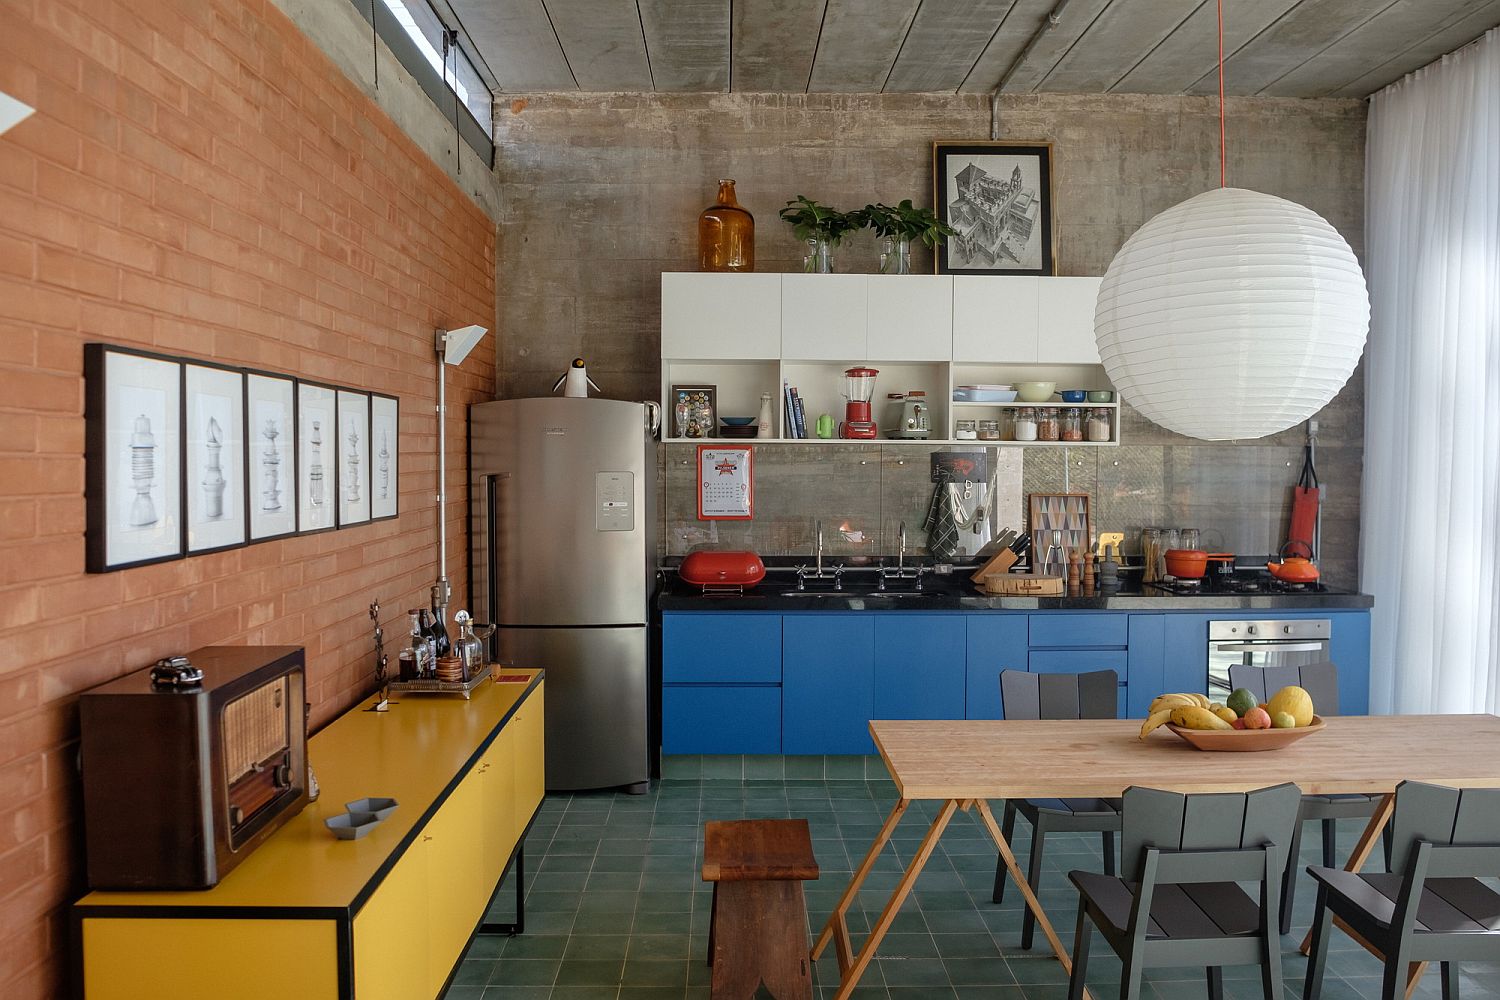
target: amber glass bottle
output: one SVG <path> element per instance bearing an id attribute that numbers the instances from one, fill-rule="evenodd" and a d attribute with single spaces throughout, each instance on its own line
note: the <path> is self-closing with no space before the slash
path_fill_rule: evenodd
<path id="1" fill-rule="evenodd" d="M 699 266 L 701 271 L 754 272 L 754 223 L 752 215 L 737 203 L 734 179 L 720 180 L 717 202 L 702 212 L 698 222 Z"/>

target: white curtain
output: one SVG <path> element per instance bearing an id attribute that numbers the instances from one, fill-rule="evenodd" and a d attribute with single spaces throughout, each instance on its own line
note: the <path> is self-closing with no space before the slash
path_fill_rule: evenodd
<path id="1" fill-rule="evenodd" d="M 1500 702 L 1500 337 L 1500 28 L 1376 95 L 1370 105 L 1366 169 L 1366 260 L 1373 315 L 1368 348 L 1361 556 L 1362 588 L 1373 595 L 1371 705 L 1373 712 L 1420 713 L 1496 712 Z"/>

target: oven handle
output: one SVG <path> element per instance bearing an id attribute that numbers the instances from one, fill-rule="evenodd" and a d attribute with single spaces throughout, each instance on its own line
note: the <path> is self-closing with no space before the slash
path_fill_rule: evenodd
<path id="1" fill-rule="evenodd" d="M 1216 644 L 1215 650 L 1221 652 L 1255 652 L 1266 651 L 1289 652 L 1310 652 L 1323 651 L 1328 648 L 1328 644 L 1322 641 L 1312 642 L 1291 642 L 1264 641 L 1256 642 Z"/>

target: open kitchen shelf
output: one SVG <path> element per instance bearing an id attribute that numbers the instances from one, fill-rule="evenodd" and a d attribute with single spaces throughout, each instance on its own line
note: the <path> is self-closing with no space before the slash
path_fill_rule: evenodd
<path id="1" fill-rule="evenodd" d="M 951 392 L 959 385 L 1052 381 L 1061 389 L 1116 390 L 1106 377 L 1092 338 L 1092 299 L 1100 279 L 865 275 L 799 275 L 667 273 L 663 275 L 661 392 L 665 440 L 707 443 L 905 444 L 929 447 L 1111 447 L 1120 444 L 1119 401 L 1108 403 L 954 403 Z M 882 430 L 889 422 L 887 394 L 926 391 L 931 438 L 818 439 L 813 428 L 824 412 L 838 423 L 844 418 L 844 370 L 859 365 L 879 370 L 871 406 L 873 419 Z M 957 419 L 1003 419 L 1004 411 L 1022 407 L 1108 409 L 1112 417 L 1110 442 L 1041 442 L 956 440 Z M 772 396 L 774 438 L 681 438 L 674 435 L 672 385 L 716 386 L 717 416 L 758 416 L 762 393 Z M 783 385 L 795 386 L 803 403 L 807 438 L 791 436 L 783 400 Z"/>

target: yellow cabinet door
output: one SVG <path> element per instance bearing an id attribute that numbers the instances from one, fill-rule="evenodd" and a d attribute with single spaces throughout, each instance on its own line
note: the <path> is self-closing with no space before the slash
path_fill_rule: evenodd
<path id="1" fill-rule="evenodd" d="M 507 725 L 499 733 L 483 757 L 478 769 L 483 778 L 484 808 L 482 822 L 483 844 L 478 862 L 484 877 L 491 885 L 498 881 L 515 844 L 518 832 L 516 813 L 514 764 L 514 729 Z"/>
<path id="2" fill-rule="evenodd" d="M 360 1000 L 411 1000 L 435 996 L 436 990 L 431 984 L 429 944 L 427 844 L 419 836 L 407 849 L 353 919 L 353 936 L 355 991 Z"/>
<path id="3" fill-rule="evenodd" d="M 484 776 L 476 768 L 458 785 L 429 822 L 420 838 L 426 846 L 427 870 L 430 983 L 424 996 L 436 996 L 467 944 L 481 917 L 493 886 L 493 880 L 477 877 L 475 869 L 483 843 Z"/>
<path id="4" fill-rule="evenodd" d="M 543 799 L 545 780 L 544 755 L 544 683 L 538 685 L 518 708 L 506 728 L 514 730 L 513 772 L 515 779 L 515 795 L 516 831 L 518 837 Z"/>

